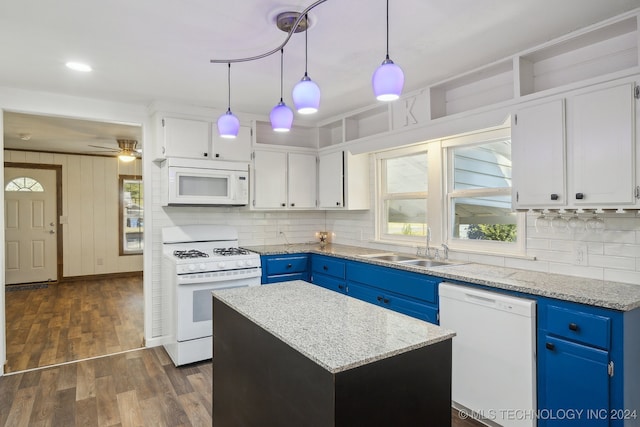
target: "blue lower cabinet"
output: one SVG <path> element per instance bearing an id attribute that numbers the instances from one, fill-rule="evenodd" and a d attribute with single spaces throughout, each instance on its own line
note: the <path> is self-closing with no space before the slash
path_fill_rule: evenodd
<path id="1" fill-rule="evenodd" d="M 262 279 L 262 284 L 266 284 L 294 280 L 300 280 L 309 281 L 310 277 L 309 266 L 309 254 L 285 254 L 283 255 L 261 255 Z"/>
<path id="2" fill-rule="evenodd" d="M 538 426 L 554 427 L 559 426 L 601 427 L 610 426 L 610 395 L 609 352 L 562 339 L 545 334 L 538 351 L 540 366 L 544 367 L 545 380 L 539 384 L 543 388 L 538 391 L 540 397 L 541 421 Z"/>
<path id="3" fill-rule="evenodd" d="M 403 297 L 394 293 L 354 282 L 349 282 L 347 294 L 355 298 L 375 304 L 389 309 L 398 312 L 423 320 L 436 324 L 438 322 L 437 315 L 438 311 L 437 308 Z"/>
<path id="4" fill-rule="evenodd" d="M 342 293 L 346 293 L 346 281 L 345 277 L 346 271 L 346 261 L 338 258 L 314 254 L 311 257 L 311 282 L 331 290 Z"/>

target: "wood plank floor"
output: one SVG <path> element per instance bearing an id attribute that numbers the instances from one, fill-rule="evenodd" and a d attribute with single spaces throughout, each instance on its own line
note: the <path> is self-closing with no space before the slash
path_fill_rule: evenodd
<path id="1" fill-rule="evenodd" d="M 155 347 L 0 377 L 0 426 L 11 427 L 34 426 L 153 426 L 212 426 L 212 387 L 213 369 L 211 360 L 176 368 L 162 347 Z M 483 425 L 475 421 L 459 419 L 457 410 L 452 410 L 452 427 L 475 427 Z"/>
<path id="2" fill-rule="evenodd" d="M 77 281 L 51 285 L 47 288 L 11 291 L 5 293 L 6 308 L 7 364 L 4 372 L 14 372 L 135 349 L 143 347 L 143 304 L 142 277 L 119 277 L 111 279 Z"/>

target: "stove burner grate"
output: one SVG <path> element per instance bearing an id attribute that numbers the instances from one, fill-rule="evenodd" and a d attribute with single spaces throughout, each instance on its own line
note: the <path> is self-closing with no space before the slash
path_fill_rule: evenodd
<path id="1" fill-rule="evenodd" d="M 198 258 L 204 258 L 209 257 L 209 255 L 205 253 L 198 250 L 175 250 L 173 253 L 174 257 L 179 258 L 177 259 Z"/>
<path id="2" fill-rule="evenodd" d="M 251 252 L 247 250 L 242 248 L 232 247 L 230 248 L 217 248 L 213 249 L 213 253 L 216 255 L 226 256 L 239 255 L 247 255 Z"/>

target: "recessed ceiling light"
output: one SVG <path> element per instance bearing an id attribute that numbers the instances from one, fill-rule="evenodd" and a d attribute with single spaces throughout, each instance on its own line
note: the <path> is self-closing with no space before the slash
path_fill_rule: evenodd
<path id="1" fill-rule="evenodd" d="M 65 64 L 66 66 L 67 67 L 73 70 L 83 72 L 88 72 L 92 71 L 92 67 L 88 65 L 83 63 L 70 61 Z"/>

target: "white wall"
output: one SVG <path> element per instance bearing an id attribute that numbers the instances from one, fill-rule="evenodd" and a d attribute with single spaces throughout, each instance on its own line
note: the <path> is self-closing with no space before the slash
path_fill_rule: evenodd
<path id="1" fill-rule="evenodd" d="M 123 163 L 114 158 L 4 150 L 5 162 L 62 165 L 62 215 L 68 218 L 67 224 L 63 224 L 63 277 L 142 271 L 143 267 L 143 255 L 119 256 L 119 186 L 118 175 L 141 175 L 141 161 Z"/>

